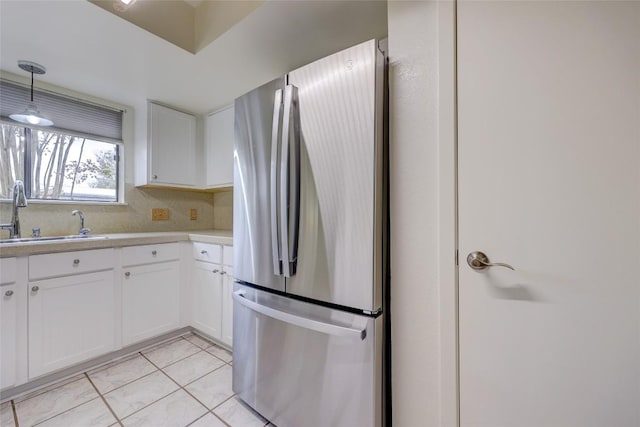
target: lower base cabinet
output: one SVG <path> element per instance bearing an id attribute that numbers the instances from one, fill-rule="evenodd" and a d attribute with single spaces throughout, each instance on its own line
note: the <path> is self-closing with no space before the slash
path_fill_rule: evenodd
<path id="1" fill-rule="evenodd" d="M 180 323 L 180 273 L 179 260 L 125 268 L 123 272 L 122 290 L 123 294 L 122 301 L 123 318 L 122 333 L 123 345 L 127 345 L 168 332 L 179 327 Z"/>
<path id="2" fill-rule="evenodd" d="M 192 326 L 211 337 L 220 340 L 222 336 L 222 319 L 220 315 L 221 311 L 222 297 L 222 277 L 220 274 L 222 267 L 218 264 L 197 261 L 194 263 L 193 278 L 193 285 Z"/>
<path id="3" fill-rule="evenodd" d="M 112 351 L 115 344 L 115 320 L 114 315 L 115 295 L 114 272 L 108 271 L 35 281 L 29 282 L 28 318 L 29 378 L 36 377 Z"/>
<path id="4" fill-rule="evenodd" d="M 193 275 L 192 326 L 196 329 L 227 346 L 232 347 L 233 323 L 233 307 L 232 294 L 233 290 L 232 251 L 232 246 L 201 243 L 194 243 L 193 250 L 194 257 L 193 266 Z"/>
<path id="5" fill-rule="evenodd" d="M 194 260 L 190 259 L 193 274 L 185 273 L 185 258 L 179 243 L 173 243 L 86 250 L 29 255 L 28 259 L 0 258 L 0 389 L 6 391 L 38 378 L 180 328 L 189 325 L 227 346 L 232 347 L 233 324 L 233 293 L 232 247 L 227 245 L 193 242 Z M 185 302 L 185 294 L 194 297 Z"/>
<path id="6" fill-rule="evenodd" d="M 6 388 L 14 385 L 16 381 L 16 316 L 17 306 L 16 299 L 17 299 L 15 283 L 4 286 L 0 286 L 0 349 L 1 353 L 0 356 L 0 389 Z"/>

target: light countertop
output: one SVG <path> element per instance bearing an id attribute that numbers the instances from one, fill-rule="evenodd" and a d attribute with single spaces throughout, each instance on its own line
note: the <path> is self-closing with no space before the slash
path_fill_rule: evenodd
<path id="1" fill-rule="evenodd" d="M 6 243 L 0 244 L 0 257 L 6 257 L 23 256 L 36 254 L 62 252 L 92 249 L 129 246 L 187 241 L 195 241 L 208 243 L 232 245 L 233 241 L 231 230 L 203 230 L 197 231 L 153 232 L 106 234 L 99 234 L 95 236 L 104 236 L 104 239 L 86 239 L 47 241 L 36 241 L 16 243 Z"/>

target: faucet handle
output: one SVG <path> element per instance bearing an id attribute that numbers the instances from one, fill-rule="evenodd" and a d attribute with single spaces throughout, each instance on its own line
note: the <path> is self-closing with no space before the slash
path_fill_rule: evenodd
<path id="1" fill-rule="evenodd" d="M 83 227 L 83 228 L 80 229 L 79 234 L 82 235 L 87 235 L 92 231 L 90 230 L 92 229 Z"/>
<path id="2" fill-rule="evenodd" d="M 32 237 L 37 238 L 41 237 L 41 231 L 39 227 L 36 227 L 32 229 Z"/>

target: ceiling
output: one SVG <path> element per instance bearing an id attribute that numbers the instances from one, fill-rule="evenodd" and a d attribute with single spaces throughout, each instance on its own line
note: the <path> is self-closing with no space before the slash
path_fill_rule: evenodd
<path id="1" fill-rule="evenodd" d="M 19 59 L 31 60 L 46 66 L 48 74 L 36 77 L 36 84 L 41 81 L 137 108 L 145 105 L 147 98 L 202 115 L 228 104 L 237 96 L 292 69 L 341 49 L 372 38 L 386 37 L 386 1 L 333 1 L 327 0 L 267 1 L 238 23 L 194 55 L 84 0 L 0 0 L 0 69 L 19 75 L 26 75 L 16 66 Z"/>
<path id="2" fill-rule="evenodd" d="M 203 1 L 204 0 L 184 0 L 184 2 L 195 8 L 199 6 Z"/>

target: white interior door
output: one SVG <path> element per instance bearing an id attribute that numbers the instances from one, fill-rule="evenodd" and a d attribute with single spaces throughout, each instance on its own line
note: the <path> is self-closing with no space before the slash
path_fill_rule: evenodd
<path id="1" fill-rule="evenodd" d="M 625 427 L 640 426 L 640 176 L 640 2 L 465 2 L 458 3 L 459 199 L 460 421 L 462 426 L 502 427 L 591 426 Z M 494 266 L 478 273 L 467 266 L 466 257 L 472 251 L 483 251 L 491 261 L 509 263 L 515 270 Z"/>

